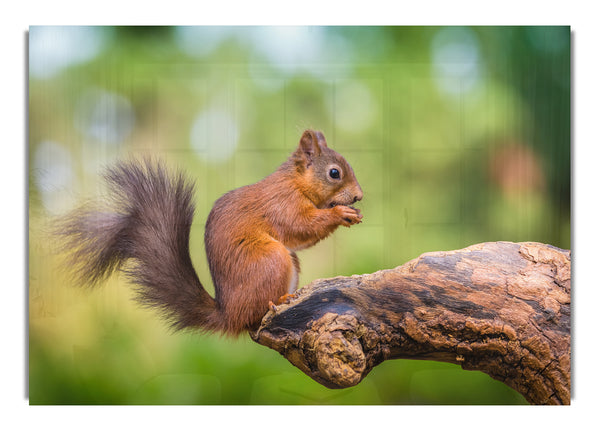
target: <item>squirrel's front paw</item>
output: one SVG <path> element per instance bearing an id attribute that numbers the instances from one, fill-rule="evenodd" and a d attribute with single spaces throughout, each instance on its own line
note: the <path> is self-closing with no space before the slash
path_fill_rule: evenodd
<path id="1" fill-rule="evenodd" d="M 354 224 L 357 224 L 361 222 L 363 217 L 359 210 L 355 208 L 348 206 L 342 205 L 338 205 L 332 209 L 338 214 L 341 219 L 340 225 L 341 224 L 348 227 Z"/>

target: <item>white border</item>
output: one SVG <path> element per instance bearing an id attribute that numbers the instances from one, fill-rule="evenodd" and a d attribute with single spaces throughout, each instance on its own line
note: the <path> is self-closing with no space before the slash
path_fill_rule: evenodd
<path id="1" fill-rule="evenodd" d="M 9 275 L 2 278 L 2 370 L 1 401 L 4 424 L 14 423 L 19 429 L 108 429 L 170 429 L 238 426 L 242 429 L 255 428 L 382 428 L 386 425 L 424 429 L 460 429 L 476 427 L 495 429 L 535 427 L 558 429 L 587 424 L 596 405 L 598 385 L 595 341 L 597 330 L 598 276 L 594 274 L 600 216 L 597 205 L 599 180 L 598 151 L 598 40 L 597 12 L 590 1 L 584 6 L 562 1 L 531 2 L 507 0 L 501 2 L 455 1 L 386 2 L 381 0 L 332 2 L 305 0 L 301 2 L 263 1 L 221 1 L 217 4 L 174 0 L 159 3 L 106 0 L 98 3 L 56 0 L 15 2 L 5 7 L 1 28 L 2 75 L 0 80 L 2 163 L 0 184 L 3 207 L 1 229 L 3 248 L 2 267 Z M 41 24 L 119 24 L 124 25 L 191 24 L 317 24 L 428 25 L 451 24 L 504 25 L 571 25 L 574 37 L 573 54 L 572 116 L 574 205 L 573 210 L 574 310 L 574 397 L 571 408 L 532 407 L 413 407 L 335 408 L 238 407 L 232 412 L 230 407 L 77 407 L 30 407 L 24 396 L 25 376 L 27 372 L 25 321 L 26 252 L 25 241 L 27 192 L 26 187 L 26 33 L 28 26 Z"/>

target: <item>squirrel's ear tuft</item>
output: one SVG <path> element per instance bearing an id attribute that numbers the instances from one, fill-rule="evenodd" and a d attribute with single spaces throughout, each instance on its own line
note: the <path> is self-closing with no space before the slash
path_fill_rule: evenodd
<path id="1" fill-rule="evenodd" d="M 327 147 L 327 143 L 325 138 L 322 132 L 320 131 L 316 131 L 314 132 L 317 139 L 318 144 L 320 148 L 325 148 Z"/>
<path id="2" fill-rule="evenodd" d="M 298 152 L 305 161 L 307 167 L 311 165 L 314 157 L 320 155 L 322 149 L 327 147 L 326 141 L 324 136 L 321 132 L 317 131 L 310 130 L 306 130 L 303 134 L 300 140 L 298 148 Z"/>

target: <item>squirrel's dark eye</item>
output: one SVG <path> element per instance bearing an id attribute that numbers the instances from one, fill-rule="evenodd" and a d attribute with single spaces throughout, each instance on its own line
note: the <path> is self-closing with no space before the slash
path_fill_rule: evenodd
<path id="1" fill-rule="evenodd" d="M 329 176 L 334 179 L 339 179 L 340 177 L 340 173 L 338 169 L 332 168 L 329 172 Z"/>

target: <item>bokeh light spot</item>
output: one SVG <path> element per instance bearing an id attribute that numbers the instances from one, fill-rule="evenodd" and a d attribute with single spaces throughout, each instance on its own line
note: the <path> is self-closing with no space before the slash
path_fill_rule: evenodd
<path id="1" fill-rule="evenodd" d="M 52 214 L 57 214 L 71 207 L 74 202 L 74 196 L 72 192 L 74 175 L 73 170 L 73 164 L 71 153 L 61 145 L 51 140 L 47 140 L 40 143 L 37 147 L 33 156 L 33 179 L 40 194 L 42 204 L 47 211 Z"/>
<path id="2" fill-rule="evenodd" d="M 447 27 L 438 31 L 432 40 L 431 51 L 434 79 L 440 91 L 445 94 L 452 96 L 459 96 L 474 89 L 479 82 L 481 77 L 479 45 L 477 37 L 473 31 L 467 28 L 459 27 Z"/>
<path id="3" fill-rule="evenodd" d="M 116 145 L 123 141 L 129 134 L 133 128 L 135 120 L 133 108 L 130 101 L 126 98 L 118 94 L 98 89 L 91 89 L 83 93 L 78 103 L 74 117 L 75 127 L 85 136 L 91 140 L 107 144 Z"/>
<path id="4" fill-rule="evenodd" d="M 76 26 L 32 26 L 29 31 L 29 70 L 30 76 L 41 79 L 47 79 L 53 77 L 65 68 L 72 65 L 83 63 L 92 59 L 100 53 L 105 44 L 107 37 L 107 31 L 100 27 Z"/>
<path id="5" fill-rule="evenodd" d="M 174 31 L 174 40 L 179 49 L 186 54 L 193 57 L 204 57 L 213 53 L 225 39 L 231 36 L 232 31 L 230 27 L 208 26 L 184 26 L 180 27 L 176 27 Z"/>
<path id="6" fill-rule="evenodd" d="M 237 147 L 239 134 L 237 124 L 229 112 L 220 108 L 210 108 L 199 113 L 196 117 L 192 125 L 190 135 L 190 142 L 192 147 L 199 156 L 204 159 L 211 162 L 222 162 L 228 160 L 232 155 Z"/>

